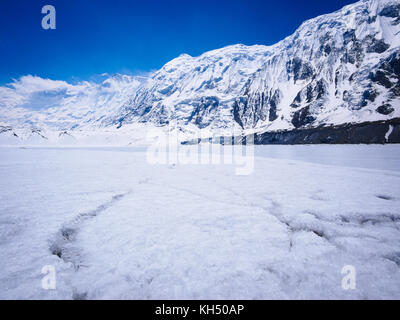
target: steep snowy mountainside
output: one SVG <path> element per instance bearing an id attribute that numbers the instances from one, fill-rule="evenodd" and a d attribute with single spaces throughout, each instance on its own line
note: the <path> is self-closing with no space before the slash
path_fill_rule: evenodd
<path id="1" fill-rule="evenodd" d="M 234 124 L 244 129 L 261 130 L 294 129 L 302 127 L 389 119 L 400 115 L 399 84 L 400 0 L 365 0 L 345 7 L 339 11 L 304 22 L 294 34 L 273 46 L 250 46 L 236 45 L 209 52 L 195 58 L 183 55 L 168 63 L 145 84 L 108 124 L 121 124 L 133 122 L 152 122 L 162 125 L 176 119 L 182 128 L 191 123 L 200 128 L 231 128 Z"/>
<path id="2" fill-rule="evenodd" d="M 278 53 L 264 65 L 263 70 L 259 72 L 249 87 L 243 104 L 238 106 L 236 113 L 246 121 L 248 113 L 260 113 L 260 117 L 255 117 L 255 122 L 265 124 L 268 129 L 294 128 L 351 122 L 359 122 L 381 120 L 400 116 L 400 103 L 398 90 L 400 75 L 398 67 L 399 63 L 400 27 L 399 11 L 400 1 L 362 1 L 331 14 L 319 17 L 306 22 L 290 37 L 277 45 Z M 382 77 L 392 79 L 385 84 Z"/>
<path id="3" fill-rule="evenodd" d="M 200 128 L 208 127 L 211 123 L 216 128 L 232 125 L 232 106 L 236 97 L 240 96 L 250 79 L 265 61 L 266 57 L 271 54 L 266 46 L 255 46 L 249 47 L 242 45 L 236 45 L 205 53 L 195 58 L 185 54 L 169 62 L 140 88 L 127 105 L 123 107 L 118 117 L 110 117 L 110 123 L 128 123 L 132 121 L 146 122 L 150 121 L 160 125 L 166 124 L 172 120 L 178 120 L 182 127 L 192 123 Z"/>

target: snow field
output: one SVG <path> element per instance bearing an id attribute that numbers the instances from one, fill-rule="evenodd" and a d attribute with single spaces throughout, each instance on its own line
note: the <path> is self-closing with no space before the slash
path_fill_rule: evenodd
<path id="1" fill-rule="evenodd" d="M 362 168 L 364 155 L 359 146 L 352 146 L 342 156 L 351 158 L 353 166 L 327 165 L 310 162 L 316 153 L 333 153 L 327 146 L 315 146 L 308 159 L 299 151 L 302 161 L 280 158 L 256 157 L 254 173 L 248 176 L 235 176 L 235 165 L 151 165 L 146 162 L 146 154 L 142 150 L 109 148 L 99 149 L 32 149 L 2 148 L 0 154 L 0 298 L 7 299 L 303 299 L 396 299 L 400 298 L 400 232 L 399 227 L 400 171 Z M 41 268 L 46 265 L 55 265 L 57 280 L 57 290 L 43 290 Z M 343 291 L 341 269 L 347 265 L 355 266 L 357 273 L 355 290 Z M 388 159 L 400 156 L 400 148 L 370 146 L 371 158 Z"/>

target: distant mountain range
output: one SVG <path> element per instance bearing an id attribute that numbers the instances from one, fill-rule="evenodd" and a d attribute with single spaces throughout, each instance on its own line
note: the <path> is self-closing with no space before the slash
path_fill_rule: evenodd
<path id="1" fill-rule="evenodd" d="M 138 137 L 134 128 L 166 126 L 172 122 L 183 132 L 191 133 L 200 130 L 225 134 L 234 129 L 242 134 L 258 133 L 258 143 L 315 143 L 400 142 L 400 127 L 397 120 L 400 116 L 400 0 L 363 0 L 330 14 L 324 15 L 304 22 L 293 35 L 272 46 L 253 46 L 235 45 L 205 53 L 198 57 L 182 55 L 166 64 L 163 68 L 147 77 L 137 77 L 122 75 L 107 76 L 100 82 L 84 82 L 74 85 L 61 81 L 54 81 L 31 76 L 25 76 L 5 87 L 0 87 L 0 142 L 7 143 L 19 140 L 56 141 L 67 136 L 79 138 L 80 133 L 89 131 L 92 136 L 99 131 L 104 136 L 125 132 L 127 142 Z M 260 137 L 288 135 L 308 132 L 314 134 L 314 138 L 296 139 L 277 138 L 273 141 Z M 371 125 L 366 142 L 350 132 L 367 124 Z M 318 133 L 321 128 L 338 131 L 322 138 Z M 349 139 L 338 139 L 337 134 L 346 128 Z"/>

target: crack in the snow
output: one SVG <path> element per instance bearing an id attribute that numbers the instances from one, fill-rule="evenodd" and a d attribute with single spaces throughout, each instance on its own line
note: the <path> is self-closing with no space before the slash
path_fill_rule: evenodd
<path id="1" fill-rule="evenodd" d="M 377 197 L 377 198 L 388 201 L 393 200 L 394 200 L 394 198 L 390 196 L 381 194 L 379 194 L 375 196 Z"/>
<path id="2" fill-rule="evenodd" d="M 399 267 L 400 267 L 400 252 L 395 252 L 390 255 L 387 255 L 382 258 L 384 258 L 388 260 L 393 262 L 394 263 Z"/>
<path id="3" fill-rule="evenodd" d="M 332 245 L 338 248 L 338 244 L 332 239 L 323 231 L 319 228 L 313 228 L 305 226 L 296 226 L 289 220 L 282 217 L 281 209 L 281 205 L 277 202 L 273 200 L 270 200 L 272 204 L 272 208 L 262 208 L 277 219 L 280 222 L 286 225 L 288 229 L 289 233 L 289 252 L 291 251 L 294 244 L 293 241 L 292 234 L 298 232 L 304 231 L 306 232 L 310 232 L 321 238 L 322 238 Z M 317 220 L 322 221 L 316 214 L 312 214 Z"/>
<path id="4" fill-rule="evenodd" d="M 310 232 L 324 239 L 336 247 L 340 247 L 320 229 L 303 227 L 297 227 L 293 225 L 289 220 L 283 218 L 281 211 L 281 205 L 277 201 L 267 198 L 266 199 L 271 203 L 272 207 L 266 207 L 262 205 L 251 203 L 243 196 L 235 191 L 231 189 L 221 185 L 218 186 L 224 190 L 229 192 L 243 201 L 242 203 L 238 203 L 230 201 L 230 204 L 247 207 L 257 208 L 261 209 L 265 212 L 277 219 L 279 223 L 284 224 L 287 228 L 289 232 L 289 243 L 288 248 L 290 253 L 293 246 L 292 233 L 303 231 Z M 189 190 L 184 189 L 169 185 L 169 187 L 182 191 L 217 202 L 222 202 L 226 203 L 226 201 L 219 200 L 210 198 L 203 194 L 193 192 Z M 316 219 L 322 221 L 317 215 L 313 214 Z M 332 223 L 331 221 L 328 222 Z"/>
<path id="5" fill-rule="evenodd" d="M 388 213 L 373 215 L 359 215 L 358 217 L 341 215 L 337 216 L 338 220 L 330 219 L 323 217 L 316 213 L 308 210 L 303 212 L 312 216 L 318 221 L 321 226 L 296 225 L 295 221 L 291 221 L 285 218 L 282 212 L 282 208 L 281 204 L 274 200 L 267 197 L 263 197 L 272 205 L 270 206 L 249 202 L 246 197 L 232 189 L 218 184 L 221 189 L 230 193 L 235 197 L 241 200 L 241 202 L 230 199 L 229 204 L 247 207 L 257 208 L 261 209 L 269 215 L 273 216 L 278 222 L 286 226 L 288 233 L 288 251 L 291 252 L 294 246 L 293 235 L 299 231 L 310 232 L 323 239 L 333 246 L 340 250 L 345 251 L 347 250 L 345 245 L 341 244 L 338 240 L 343 235 L 339 233 L 335 235 L 328 235 L 324 230 L 324 225 L 345 226 L 345 225 L 362 226 L 368 223 L 376 224 L 387 223 L 394 223 L 394 227 L 399 230 L 397 224 L 400 220 L 399 216 Z M 214 202 L 227 203 L 227 201 L 212 198 L 206 195 L 182 188 L 169 185 L 170 188 L 191 194 Z M 358 234 L 357 237 L 364 237 L 366 236 Z M 383 241 L 382 239 L 374 239 L 376 240 Z"/>
<path id="6" fill-rule="evenodd" d="M 347 217 L 347 223 L 351 223 L 361 225 L 361 226 L 370 223 L 373 225 L 377 225 L 387 223 L 396 223 L 400 222 L 400 216 L 389 213 L 380 213 L 382 214 L 371 215 L 363 214 L 359 214 L 356 216 L 351 217 Z"/>
<path id="7" fill-rule="evenodd" d="M 74 242 L 79 231 L 80 225 L 86 221 L 94 218 L 104 211 L 112 206 L 121 199 L 129 193 L 127 193 L 114 195 L 108 202 L 102 204 L 93 210 L 92 210 L 78 214 L 73 220 L 63 225 L 56 235 L 55 238 L 50 245 L 50 250 L 52 254 L 57 256 L 65 262 L 70 262 L 74 267 L 77 271 L 80 267 L 84 267 L 81 250 L 78 248 L 73 246 L 73 242 Z"/>

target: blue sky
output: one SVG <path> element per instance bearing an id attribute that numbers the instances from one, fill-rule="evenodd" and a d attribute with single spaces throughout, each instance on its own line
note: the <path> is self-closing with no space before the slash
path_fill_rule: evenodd
<path id="1" fill-rule="evenodd" d="M 46 78 L 74 81 L 90 79 L 96 74 L 107 73 L 127 73 L 136 74 L 157 69 L 170 60 L 184 52 L 195 57 L 206 51 L 237 43 L 249 45 L 256 44 L 273 44 L 294 32 L 303 21 L 321 14 L 332 12 L 354 1 L 344 0 L 281 0 L 277 1 L 257 0 L 132 0 L 0 0 L 0 84 L 10 83 L 11 79 L 30 74 Z M 47 4 L 55 6 L 57 14 L 57 30 L 42 30 L 41 25 L 42 16 L 41 7 Z"/>

